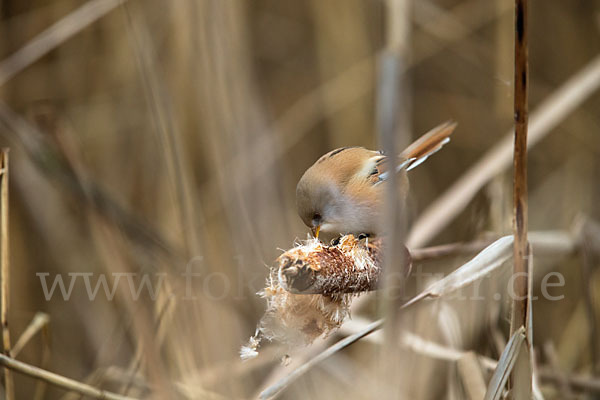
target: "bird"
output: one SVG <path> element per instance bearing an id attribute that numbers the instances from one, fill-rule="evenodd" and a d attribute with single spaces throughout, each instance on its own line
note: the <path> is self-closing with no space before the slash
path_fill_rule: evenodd
<path id="1" fill-rule="evenodd" d="M 382 216 L 385 194 L 385 185 L 393 172 L 398 174 L 399 197 L 403 202 L 407 195 L 409 186 L 407 172 L 418 166 L 450 141 L 450 136 L 458 125 L 454 122 L 448 121 L 430 130 L 410 145 L 397 157 L 386 156 L 382 151 L 369 150 L 363 147 L 342 147 L 331 151 L 322 156 L 303 174 L 296 187 L 296 202 L 298 214 L 306 226 L 310 228 L 314 237 L 318 239 L 321 232 L 333 235 L 378 236 L 382 231 Z"/>

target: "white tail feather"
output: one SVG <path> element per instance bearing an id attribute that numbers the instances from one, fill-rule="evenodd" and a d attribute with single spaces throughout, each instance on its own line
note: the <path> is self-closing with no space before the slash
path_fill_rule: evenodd
<path id="1" fill-rule="evenodd" d="M 405 163 L 399 164 L 403 167 L 407 166 L 406 167 L 406 170 L 409 171 L 415 168 L 424 162 L 429 157 L 439 151 L 443 146 L 449 142 L 450 142 L 450 137 L 448 137 L 441 141 L 439 145 L 431 151 L 418 158 L 412 159 L 410 159 L 415 161 L 413 161 L 408 163 L 404 162 Z M 399 171 L 401 168 L 397 170 Z"/>

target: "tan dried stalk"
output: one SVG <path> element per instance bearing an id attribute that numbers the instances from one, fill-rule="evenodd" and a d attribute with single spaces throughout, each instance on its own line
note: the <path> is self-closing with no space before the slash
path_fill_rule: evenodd
<path id="1" fill-rule="evenodd" d="M 73 391 L 85 396 L 96 399 L 115 400 L 136 400 L 133 398 L 102 390 L 80 382 L 45 370 L 22 362 L 7 356 L 0 354 L 0 365 L 36 379 L 38 379 L 65 390 Z"/>
<path id="2" fill-rule="evenodd" d="M 8 149 L 3 148 L 0 154 L 0 254 L 0 265 L 1 297 L 0 322 L 2 326 L 2 333 L 3 353 L 9 357 L 11 356 L 11 346 L 10 333 L 8 321 L 8 315 L 10 291 L 9 246 L 9 222 L 8 218 L 9 200 L 8 184 L 9 164 Z M 8 369 L 5 372 L 5 396 L 7 400 L 14 400 L 14 388 L 12 375 Z"/>

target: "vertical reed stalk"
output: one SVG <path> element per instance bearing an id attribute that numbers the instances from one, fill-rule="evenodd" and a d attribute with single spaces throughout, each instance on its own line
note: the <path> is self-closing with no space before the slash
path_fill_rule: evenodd
<path id="1" fill-rule="evenodd" d="M 411 0 L 388 0 L 385 5 L 387 23 L 385 35 L 386 45 L 380 57 L 380 66 L 377 99 L 377 125 L 381 145 L 385 153 L 394 160 L 402 148 L 402 138 L 408 131 L 410 114 L 408 110 L 410 101 L 406 71 L 410 42 L 410 30 Z M 385 250 L 383 257 L 384 282 L 383 287 L 384 296 L 382 305 L 386 323 L 384 332 L 385 342 L 382 348 L 382 366 L 385 385 L 381 386 L 381 397 L 388 398 L 402 397 L 404 382 L 396 377 L 401 376 L 400 349 L 397 339 L 402 325 L 400 311 L 406 274 L 408 267 L 403 250 L 405 239 L 403 200 L 399 198 L 399 189 L 406 184 L 400 174 L 391 174 L 386 186 L 384 215 L 385 217 L 384 228 L 389 245 Z"/>
<path id="2" fill-rule="evenodd" d="M 8 155 L 9 149 L 3 148 L 0 154 L 0 253 L 0 282 L 1 298 L 0 321 L 2 328 L 2 338 L 4 354 L 11 358 L 11 345 L 8 321 L 9 295 L 10 278 L 9 269 L 9 230 L 8 217 L 9 199 L 8 176 L 9 170 L 8 163 L 9 159 Z M 5 368 L 5 398 L 8 400 L 14 400 L 14 387 L 11 372 Z"/>
<path id="3" fill-rule="evenodd" d="M 515 129 L 513 161 L 514 177 L 513 199 L 514 215 L 513 227 L 514 243 L 513 251 L 514 269 L 514 297 L 511 321 L 511 336 L 521 328 L 527 326 L 528 303 L 528 263 L 529 249 L 527 237 L 528 224 L 527 193 L 527 139 L 528 117 L 528 9 L 527 0 L 515 0 L 515 33 L 514 64 L 514 107 Z M 511 385 L 514 389 L 513 394 L 524 393 L 523 386 L 527 385 L 530 389 L 524 391 L 531 393 L 531 379 L 520 379 L 514 371 L 511 377 Z M 526 335 L 526 341 L 530 342 L 532 338 Z"/>
<path id="4" fill-rule="evenodd" d="M 514 181 L 513 204 L 514 210 L 513 233 L 515 237 L 514 244 L 514 255 L 515 291 L 516 299 L 514 306 L 511 333 L 515 332 L 521 325 L 525 326 L 527 287 L 527 231 L 528 227 L 527 212 L 527 125 L 528 117 L 527 89 L 528 71 L 527 30 L 527 0 L 515 0 L 515 41 L 514 106 L 515 130 L 513 163 L 514 173 Z"/>

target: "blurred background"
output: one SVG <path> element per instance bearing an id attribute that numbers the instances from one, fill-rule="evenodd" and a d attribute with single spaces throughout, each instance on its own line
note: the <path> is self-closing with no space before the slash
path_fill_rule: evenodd
<path id="1" fill-rule="evenodd" d="M 308 233 L 295 211 L 295 185 L 304 171 L 322 154 L 339 146 L 379 147 L 376 121 L 380 55 L 386 44 L 390 10 L 382 0 L 129 0 L 4 0 L 0 4 L 0 145 L 10 147 L 10 219 L 11 267 L 9 322 L 14 344 L 39 311 L 50 317 L 43 330 L 26 345 L 17 359 L 96 386 L 140 398 L 251 398 L 290 369 L 281 363 L 281 355 L 295 352 L 291 361 L 306 360 L 316 348 L 284 349 L 266 343 L 259 358 L 242 364 L 237 353 L 252 333 L 266 306 L 259 295 L 274 259 Z M 513 1 L 501 0 L 421 0 L 412 2 L 398 20 L 405 23 L 403 62 L 406 67 L 399 138 L 405 144 L 447 119 L 459 122 L 451 143 L 410 174 L 409 221 L 413 221 L 509 131 L 513 123 Z M 529 151 L 530 229 L 572 232 L 575 222 L 600 220 L 600 94 L 592 93 Z M 600 371 L 596 322 L 600 314 L 598 260 L 579 245 L 576 250 L 536 260 L 536 268 L 563 273 L 566 286 L 552 289 L 566 297 L 558 302 L 540 300 L 534 304 L 534 347 L 540 368 L 550 368 L 559 376 L 593 376 Z M 600 52 L 600 1 L 534 0 L 530 2 L 530 110 L 593 60 Z M 440 299 L 408 310 L 404 318 L 406 330 L 452 349 L 472 350 L 497 360 L 507 340 L 510 302 L 487 295 L 506 281 L 511 265 L 479 286 L 485 300 L 471 303 Z M 378 379 L 378 343 L 364 340 L 329 358 L 279 394 L 286 399 L 372 398 L 375 391 L 390 385 Z M 512 172 L 510 166 L 487 183 L 452 222 L 421 246 L 473 240 L 488 232 L 497 236 L 511 233 Z M 467 398 L 455 364 L 404 348 L 399 397 L 412 399 Z M 16 398 L 79 399 L 55 387 L 44 388 L 29 377 L 14 375 Z M 596 398 L 592 392 L 550 379 L 541 386 L 546 398 Z M 414 265 L 430 273 L 449 273 L 470 258 L 467 254 Z M 83 278 L 89 277 L 92 289 L 104 275 L 110 285 L 121 275 L 112 300 L 101 289 L 92 301 Z M 357 321 L 377 319 L 376 293 L 353 314 Z M 42 282 L 50 287 L 58 275 L 73 292 L 67 301 L 57 290 L 48 300 Z M 145 283 L 161 287 L 153 294 L 143 288 L 136 299 L 127 283 L 138 288 Z M 408 293 L 423 290 L 412 281 Z"/>

